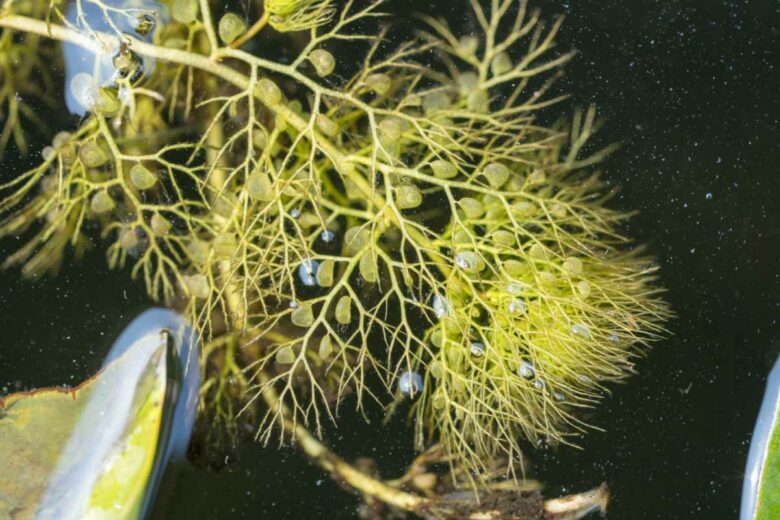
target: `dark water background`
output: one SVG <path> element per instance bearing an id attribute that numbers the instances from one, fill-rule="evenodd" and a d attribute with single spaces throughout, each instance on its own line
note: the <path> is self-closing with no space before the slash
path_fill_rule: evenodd
<path id="1" fill-rule="evenodd" d="M 606 123 L 597 140 L 601 144 L 619 141 L 624 147 L 603 166 L 606 178 L 623 187 L 615 205 L 640 210 L 627 232 L 648 245 L 661 264 L 668 299 L 678 315 L 670 324 L 675 336 L 656 345 L 652 353 L 638 364 L 639 375 L 617 389 L 589 420 L 605 429 L 581 439 L 582 449 L 530 452 L 536 476 L 547 483 L 549 495 L 585 490 L 606 481 L 613 491 L 611 519 L 736 519 L 745 457 L 765 378 L 780 349 L 780 3 L 776 0 L 531 0 L 549 18 L 562 12 L 568 17 L 558 39 L 560 49 L 576 48 L 579 52 L 560 88 L 574 95 L 567 108 L 595 103 Z M 78 263 L 65 264 L 58 279 L 23 283 L 15 269 L 0 273 L 0 391 L 77 382 L 97 369 L 106 350 L 123 327 L 148 304 L 139 285 L 128 284 L 126 274 L 108 272 L 102 255 L 97 251 Z M 289 448 L 278 450 L 249 445 L 242 450 L 239 462 L 216 474 L 197 469 L 185 470 L 169 510 L 170 518 L 354 518 L 357 500 Z M 385 476 L 397 476 L 410 456 L 409 437 L 399 423 L 386 428 L 352 418 L 346 407 L 339 428 L 331 431 L 328 439 L 344 457 L 374 456 Z M 389 3 L 389 10 L 404 18 L 414 10 L 444 15 L 454 24 L 469 28 L 465 0 L 409 1 Z M 12 250 L 14 240 L 2 243 L 3 252 Z"/>

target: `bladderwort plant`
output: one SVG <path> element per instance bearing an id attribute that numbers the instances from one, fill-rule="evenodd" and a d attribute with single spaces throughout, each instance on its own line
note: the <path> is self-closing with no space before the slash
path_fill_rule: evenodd
<path id="1" fill-rule="evenodd" d="M 210 0 L 125 1 L 93 0 L 5 0 L 0 13 L 0 99 L 3 120 L 0 147 L 28 151 L 26 131 L 46 129 L 39 108 L 60 106 L 61 93 L 50 71 L 66 72 L 65 91 L 83 115 L 74 130 L 55 134 L 38 164 L 3 184 L 1 235 L 25 237 L 25 244 L 5 260 L 29 277 L 56 271 L 65 255 L 104 245 L 110 267 L 124 268 L 143 282 L 151 298 L 184 308 L 207 342 L 202 412 L 223 427 L 234 428 L 239 412 L 254 419 L 258 439 L 293 436 L 305 452 L 354 487 L 397 508 L 446 517 L 441 501 L 403 491 L 424 463 L 447 463 L 453 483 L 485 491 L 500 477 L 522 478 L 520 442 L 572 443 L 588 427 L 577 412 L 596 404 L 610 383 L 625 378 L 648 343 L 662 336 L 669 311 L 656 284 L 656 267 L 619 231 L 628 214 L 608 208 L 610 193 L 593 169 L 612 149 L 584 152 L 597 126 L 594 108 L 576 112 L 568 123 L 540 124 L 561 98 L 548 93 L 572 54 L 553 47 L 562 20 L 547 25 L 523 0 L 462 0 L 471 7 L 477 31 L 460 37 L 442 20 L 421 13 L 417 36 L 394 46 L 381 1 L 267 0 L 231 10 Z M 409 411 L 417 446 L 425 451 L 407 478 L 386 484 L 358 471 L 325 449 L 317 438 L 349 394 L 360 410 L 377 402 L 391 412 L 403 404 Z M 354 64 L 334 56 L 359 44 L 366 50 Z M 74 74 L 66 55 L 76 49 L 89 66 Z"/>

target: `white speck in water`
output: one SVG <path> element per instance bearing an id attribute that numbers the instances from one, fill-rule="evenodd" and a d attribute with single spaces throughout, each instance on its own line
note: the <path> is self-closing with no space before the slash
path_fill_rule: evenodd
<path id="1" fill-rule="evenodd" d="M 332 242 L 335 238 L 335 234 L 333 231 L 329 230 L 323 230 L 320 235 L 321 240 L 327 243 L 328 243 Z"/>
<path id="2" fill-rule="evenodd" d="M 306 286 L 317 286 L 317 279 L 316 274 L 320 263 L 315 260 L 309 259 L 305 259 L 300 265 L 298 269 L 298 275 L 302 283 Z"/>
<path id="3" fill-rule="evenodd" d="M 713 196 L 714 195 L 710 192 L 708 192 L 707 194 L 706 192 L 705 199 L 708 200 L 712 200 Z"/>
<path id="4" fill-rule="evenodd" d="M 298 302 L 294 300 L 291 300 L 289 303 L 289 308 L 295 309 L 296 308 L 299 306 Z"/>
<path id="5" fill-rule="evenodd" d="M 563 393 L 556 391 L 554 392 L 553 393 L 553 397 L 555 401 L 561 402 L 565 400 L 565 396 Z"/>
<path id="6" fill-rule="evenodd" d="M 406 395 L 413 395 L 421 392 L 423 387 L 423 380 L 421 375 L 416 372 L 406 371 L 399 376 L 398 385 L 400 392 Z"/>
<path id="7" fill-rule="evenodd" d="M 618 343 L 620 340 L 619 336 L 616 335 L 616 334 L 612 334 L 607 338 L 610 342 L 614 343 Z"/>
<path id="8" fill-rule="evenodd" d="M 520 364 L 518 370 L 518 374 L 525 379 L 529 380 L 535 378 L 535 370 L 532 362 L 527 360 L 523 360 Z"/>
<path id="9" fill-rule="evenodd" d="M 538 379 L 534 381 L 533 386 L 537 389 L 542 390 L 544 389 L 546 385 L 543 379 Z"/>
<path id="10" fill-rule="evenodd" d="M 296 219 L 300 217 L 301 213 L 300 209 L 296 208 L 292 208 L 289 213 L 292 218 Z"/>

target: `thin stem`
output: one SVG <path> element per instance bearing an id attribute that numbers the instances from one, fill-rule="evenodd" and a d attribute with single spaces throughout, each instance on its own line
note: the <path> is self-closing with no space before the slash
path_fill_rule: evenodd
<path id="1" fill-rule="evenodd" d="M 202 14 L 204 27 L 210 44 L 210 52 L 213 57 L 219 48 L 219 45 L 216 33 L 214 29 L 214 25 L 208 0 L 199 0 L 200 9 Z"/>

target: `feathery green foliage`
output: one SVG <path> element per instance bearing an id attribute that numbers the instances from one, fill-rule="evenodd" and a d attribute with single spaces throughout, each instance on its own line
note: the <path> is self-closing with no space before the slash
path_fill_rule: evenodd
<path id="1" fill-rule="evenodd" d="M 654 283 L 656 270 L 619 232 L 626 214 L 607 208 L 609 194 L 591 168 L 610 151 L 582 152 L 595 129 L 595 110 L 578 111 L 569 125 L 544 126 L 535 116 L 560 100 L 547 94 L 560 68 L 572 55 L 553 50 L 561 20 L 548 26 L 521 0 L 470 1 L 480 33 L 459 37 L 441 20 L 423 16 L 424 32 L 394 48 L 375 25 L 382 2 L 347 2 L 337 10 L 330 0 L 265 0 L 269 26 L 281 32 L 306 30 L 309 37 L 289 64 L 250 42 L 241 50 L 230 47 L 247 27 L 231 12 L 217 25 L 208 0 L 170 0 L 171 19 L 158 16 L 151 44 L 111 24 L 121 17 L 148 22 L 156 13 L 89 0 L 74 2 L 98 8 L 114 33 L 97 35 L 85 18 L 72 19 L 52 3 L 50 20 L 71 29 L 62 38 L 113 56 L 114 78 L 88 87 L 89 113 L 74 132 L 57 134 L 40 164 L 4 185 L 2 235 L 27 233 L 28 243 L 6 261 L 32 276 L 57 267 L 66 250 L 86 248 L 97 226 L 112 267 L 128 266 L 153 297 L 170 303 L 180 296 L 203 334 L 214 338 L 213 352 L 232 346 L 224 369 L 203 390 L 223 421 L 230 423 L 228 376 L 243 382 L 249 400 L 272 387 L 294 418 L 318 429 L 347 393 L 392 405 L 410 397 L 419 446 L 441 442 L 454 465 L 479 473 L 499 459 L 518 460 L 520 439 L 562 441 L 584 428 L 575 411 L 596 404 L 606 384 L 628 375 L 642 346 L 661 335 L 668 312 Z M 53 52 L 34 35 L 6 28 L 0 38 L 19 52 Z M 336 63 L 333 49 L 345 43 L 367 45 L 362 64 Z M 29 63 L 25 73 L 2 74 L 4 92 L 16 77 L 33 86 L 47 83 Z M 283 412 L 281 408 L 259 413 L 258 435 L 266 440 Z M 14 14 L 47 12 L 39 0 L 18 0 L 7 7 Z M 253 357 L 241 371 L 234 357 L 236 338 L 243 336 Z M 151 68 L 140 58 L 156 60 Z"/>

